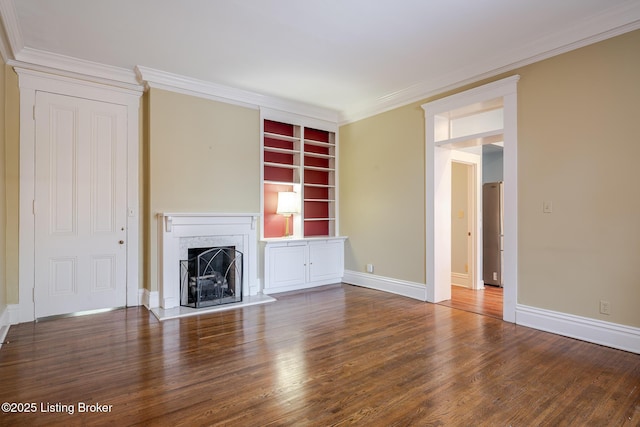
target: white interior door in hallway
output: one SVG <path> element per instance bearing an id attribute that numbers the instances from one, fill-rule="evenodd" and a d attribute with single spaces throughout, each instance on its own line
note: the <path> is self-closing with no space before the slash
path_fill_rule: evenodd
<path id="1" fill-rule="evenodd" d="M 36 318 L 99 309 L 126 306 L 127 279 L 126 274 L 127 250 L 127 111 L 125 106 L 38 91 L 36 95 L 35 122 L 35 196 L 34 209 L 35 233 L 34 298 Z"/>

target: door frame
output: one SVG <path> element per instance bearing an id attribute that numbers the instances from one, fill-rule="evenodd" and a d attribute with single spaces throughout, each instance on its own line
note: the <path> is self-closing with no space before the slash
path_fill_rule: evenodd
<path id="1" fill-rule="evenodd" d="M 430 302 L 440 302 L 451 298 L 450 274 L 451 270 L 451 250 L 450 246 L 451 222 L 450 214 L 451 206 L 451 165 L 452 151 L 450 146 L 436 144 L 434 130 L 435 116 L 448 111 L 501 97 L 503 101 L 504 117 L 503 129 L 504 145 L 504 262 L 503 320 L 516 323 L 516 312 L 518 280 L 518 223 L 517 122 L 517 82 L 521 76 L 515 75 L 431 102 L 421 105 L 425 112 L 425 160 L 426 222 L 425 226 L 426 242 L 426 300 Z"/>
<path id="2" fill-rule="evenodd" d="M 457 150 L 453 150 L 451 160 L 454 162 L 464 164 L 469 167 L 468 195 L 468 216 L 469 230 L 471 234 L 471 241 L 468 245 L 469 249 L 468 260 L 469 258 L 469 282 L 473 290 L 484 288 L 482 269 L 483 265 L 482 260 L 483 254 L 482 225 L 480 212 L 482 212 L 482 197 L 479 196 L 482 190 L 482 155 Z"/>
<path id="3" fill-rule="evenodd" d="M 18 306 L 19 322 L 35 321 L 34 289 L 34 255 L 35 233 L 34 225 L 35 195 L 35 129 L 34 112 L 36 97 L 36 92 L 40 91 L 122 105 L 127 108 L 127 228 L 126 247 L 127 306 L 135 306 L 140 304 L 139 278 L 139 215 L 139 112 L 142 89 L 111 86 L 14 66 L 18 77 L 20 96 L 20 145 L 19 220 L 19 302 Z"/>

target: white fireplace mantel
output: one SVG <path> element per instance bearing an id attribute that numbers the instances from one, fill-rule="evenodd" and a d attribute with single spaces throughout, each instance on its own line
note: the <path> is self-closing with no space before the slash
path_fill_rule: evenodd
<path id="1" fill-rule="evenodd" d="M 185 259 L 186 254 L 180 253 L 185 251 L 187 247 L 200 247 L 204 244 L 212 246 L 235 246 L 237 250 L 243 253 L 243 296 L 257 295 L 260 291 L 260 287 L 257 267 L 257 224 L 260 214 L 254 213 L 158 213 L 158 262 L 160 271 L 158 287 L 159 291 L 159 303 L 162 308 L 168 309 L 180 306 L 180 269 L 179 264 L 181 259 Z"/>

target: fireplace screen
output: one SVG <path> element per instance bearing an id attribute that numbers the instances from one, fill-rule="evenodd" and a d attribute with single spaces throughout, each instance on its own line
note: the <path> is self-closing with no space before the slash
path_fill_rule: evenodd
<path id="1" fill-rule="evenodd" d="M 188 260 L 180 260 L 180 267 L 181 305 L 194 308 L 206 307 L 242 301 L 242 270 L 243 266 L 242 253 L 232 247 L 197 248 L 188 249 Z"/>

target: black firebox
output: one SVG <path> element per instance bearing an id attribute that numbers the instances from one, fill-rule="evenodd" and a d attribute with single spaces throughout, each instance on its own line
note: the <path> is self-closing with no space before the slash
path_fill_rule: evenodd
<path id="1" fill-rule="evenodd" d="M 199 308 L 231 303 L 242 301 L 242 275 L 243 264 L 242 260 L 243 254 L 232 246 L 197 248 L 188 248 L 188 260 L 180 260 L 180 267 L 181 305 L 194 308 Z"/>

